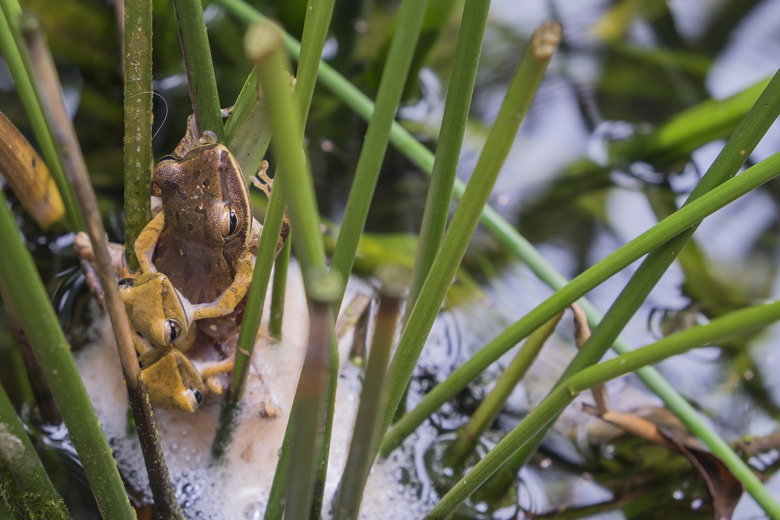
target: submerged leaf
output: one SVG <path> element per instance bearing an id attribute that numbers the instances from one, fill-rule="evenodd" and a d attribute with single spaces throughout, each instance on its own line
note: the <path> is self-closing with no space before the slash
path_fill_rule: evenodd
<path id="1" fill-rule="evenodd" d="M 586 411 L 597 414 L 603 419 L 633 434 L 665 447 L 673 452 L 682 454 L 691 462 L 705 483 L 711 498 L 715 519 L 720 520 L 730 519 L 737 504 L 744 490 L 740 482 L 720 459 L 702 446 L 669 411 L 663 408 L 653 408 L 644 418 L 632 413 L 609 411 L 599 414 L 591 407 L 586 406 Z"/>

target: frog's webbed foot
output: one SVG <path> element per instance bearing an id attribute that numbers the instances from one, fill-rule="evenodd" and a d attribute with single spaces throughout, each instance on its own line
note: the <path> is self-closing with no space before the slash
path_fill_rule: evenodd
<path id="1" fill-rule="evenodd" d="M 263 191 L 270 200 L 271 195 L 271 191 L 273 188 L 273 179 L 269 178 L 267 174 L 268 165 L 267 161 L 263 161 L 256 176 L 250 177 L 250 180 L 254 186 Z M 289 212 L 287 208 L 285 208 L 285 213 L 277 245 L 276 253 L 278 254 L 281 250 L 289 236 L 290 230 L 290 223 Z M 262 226 L 258 226 L 258 230 L 262 228 Z"/>
<path id="2" fill-rule="evenodd" d="M 260 165 L 259 170 L 255 176 L 249 177 L 249 179 L 255 187 L 263 191 L 268 198 L 270 198 L 274 180 L 268 177 L 267 172 L 269 166 L 267 161 L 263 160 Z"/>
<path id="3" fill-rule="evenodd" d="M 146 225 L 136 239 L 134 245 L 134 249 L 139 265 L 139 270 L 145 273 L 149 272 L 153 273 L 158 271 L 152 262 L 152 257 L 157 243 L 164 226 L 165 221 L 163 212 L 159 211 Z"/>
<path id="4" fill-rule="evenodd" d="M 192 305 L 193 313 L 193 320 L 197 320 L 207 318 L 223 317 L 233 312 L 238 304 L 242 301 L 246 294 L 253 275 L 255 256 L 247 251 L 237 259 L 236 272 L 233 281 L 229 287 L 214 301 L 209 303 L 197 304 Z"/>
<path id="5" fill-rule="evenodd" d="M 198 367 L 200 375 L 209 390 L 216 395 L 220 395 L 225 391 L 225 386 L 219 376 L 232 372 L 234 365 L 233 359 L 228 359 L 221 361 L 217 361 L 199 365 Z"/>

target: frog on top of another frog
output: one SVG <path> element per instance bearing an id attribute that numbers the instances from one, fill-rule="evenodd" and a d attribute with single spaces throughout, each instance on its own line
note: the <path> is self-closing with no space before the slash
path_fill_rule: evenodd
<path id="1" fill-rule="evenodd" d="M 187 133 L 172 155 L 161 158 L 154 171 L 153 194 L 161 196 L 162 208 L 147 225 L 136 240 L 135 249 L 141 272 L 163 272 L 175 287 L 190 301 L 203 319 L 198 320 L 199 329 L 212 338 L 224 341 L 237 332 L 245 305 L 244 298 L 251 279 L 256 251 L 262 226 L 253 216 L 247 185 L 240 167 L 232 153 L 208 130 L 196 141 L 190 117 Z M 277 246 L 277 254 L 287 237 L 289 226 L 286 219 Z M 265 161 L 258 176 L 266 182 L 266 194 L 270 181 L 265 175 Z"/>
<path id="2" fill-rule="evenodd" d="M 202 399 L 203 383 L 213 392 L 221 394 L 222 386 L 217 377 L 232 370 L 232 360 L 222 352 L 224 342 L 233 347 L 245 304 L 244 299 L 251 279 L 261 226 L 252 216 L 248 189 L 239 165 L 226 147 L 218 143 L 213 133 L 207 132 L 197 140 L 193 137 L 193 118 L 189 119 L 186 134 L 172 155 L 161 158 L 154 172 L 153 194 L 161 196 L 162 206 L 138 237 L 134 248 L 141 268 L 132 274 L 124 263 L 123 250 L 117 244 L 111 254 L 120 284 L 120 292 L 133 327 L 140 337 L 136 338 L 136 346 L 153 403 L 193 412 Z M 89 239 L 84 235 L 77 248 L 80 257 L 89 263 L 91 254 Z M 195 321 L 207 336 L 194 355 L 188 351 L 196 340 L 197 330 L 192 325 Z M 266 184 L 256 184 L 269 195 L 271 182 L 264 174 L 266 162 L 258 175 Z M 286 217 L 276 250 L 280 251 L 289 232 L 289 225 Z"/>

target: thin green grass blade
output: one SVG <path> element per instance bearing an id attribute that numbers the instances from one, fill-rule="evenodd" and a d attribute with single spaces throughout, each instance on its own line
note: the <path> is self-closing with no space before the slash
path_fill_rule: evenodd
<path id="1" fill-rule="evenodd" d="M 194 117 L 201 132 L 208 130 L 213 131 L 217 136 L 219 142 L 224 142 L 225 134 L 221 114 L 221 110 L 209 43 L 203 12 L 201 0 L 174 0 L 174 7 L 177 19 L 182 52 L 189 85 Z"/>
<path id="2" fill-rule="evenodd" d="M 495 386 L 471 416 L 466 424 L 459 428 L 456 438 L 446 450 L 443 460 L 447 466 L 461 469 L 468 456 L 472 454 L 483 432 L 491 425 L 502 409 L 511 393 L 527 372 L 531 365 L 535 360 L 545 343 L 554 332 L 564 313 L 559 314 L 532 333 L 496 382 Z"/>
<path id="3" fill-rule="evenodd" d="M 0 277 L 7 288 L 8 296 L 18 315 L 63 417 L 68 430 L 102 514 L 105 518 L 134 520 L 135 516 L 117 469 L 114 459 L 73 359 L 68 345 L 29 252 L 22 242 L 14 220 L 8 209 L 5 196 L 0 191 L 0 238 L 3 244 L 3 260 L 0 264 Z"/>
<path id="4" fill-rule="evenodd" d="M 226 144 L 238 162 L 247 181 L 257 173 L 271 141 L 271 130 L 268 121 L 264 99 L 258 94 L 258 84 L 256 72 L 254 67 L 248 76 L 236 101 L 234 107 L 225 124 Z"/>
<path id="5" fill-rule="evenodd" d="M 290 257 L 290 242 L 289 239 L 277 257 L 274 268 L 274 275 L 272 287 L 272 293 L 268 332 L 269 336 L 278 341 L 282 340 L 282 329 L 286 288 L 287 273 Z"/>
<path id="6" fill-rule="evenodd" d="M 462 199 L 455 213 L 428 275 L 421 289 L 418 300 L 410 314 L 389 369 L 388 403 L 385 409 L 382 432 L 386 431 L 405 391 L 420 353 L 440 308 L 447 290 L 461 261 L 497 178 L 500 169 L 509 153 L 517 131 L 560 40 L 561 28 L 556 22 L 544 22 L 535 32 L 508 90 Z"/>
<path id="7" fill-rule="evenodd" d="M 399 8 L 398 23 L 378 89 L 375 109 L 370 120 L 345 209 L 344 218 L 340 228 L 331 264 L 331 271 L 339 274 L 342 278 L 347 279 L 350 275 L 359 240 L 362 233 L 381 167 L 387 148 L 391 126 L 404 88 L 427 5 L 427 0 L 404 0 Z M 340 306 L 343 296 L 336 301 L 336 309 Z"/>
<path id="8" fill-rule="evenodd" d="M 403 294 L 408 282 L 398 269 L 388 267 L 378 275 L 382 281 L 379 297 L 375 328 L 352 438 L 346 464 L 333 507 L 333 515 L 335 520 L 357 520 L 363 495 L 363 491 L 375 458 L 374 447 L 386 398 L 385 391 L 385 376 L 398 323 Z"/>
<path id="9" fill-rule="evenodd" d="M 452 72 L 447 93 L 439 138 L 429 186 L 414 265 L 414 271 L 406 309 L 407 315 L 411 311 L 443 237 L 452 198 L 452 192 L 459 160 L 462 141 L 469 112 L 490 2 L 482 0 L 467 0 L 464 6 Z"/>

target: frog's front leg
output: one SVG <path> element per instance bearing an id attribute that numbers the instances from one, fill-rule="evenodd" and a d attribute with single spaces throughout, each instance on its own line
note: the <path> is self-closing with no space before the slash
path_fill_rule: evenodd
<path id="1" fill-rule="evenodd" d="M 159 211 L 147 224 L 135 240 L 134 249 L 138 261 L 140 271 L 146 273 L 150 272 L 153 273 L 158 271 L 152 262 L 152 257 L 157 243 L 164 226 L 165 221 L 163 211 Z"/>
<path id="2" fill-rule="evenodd" d="M 247 251 L 239 257 L 236 268 L 236 273 L 230 286 L 214 301 L 209 303 L 197 304 L 192 305 L 194 313 L 192 318 L 196 320 L 207 318 L 215 318 L 225 316 L 231 313 L 246 295 L 253 273 L 255 256 Z"/>
<path id="3" fill-rule="evenodd" d="M 83 232 L 76 233 L 74 241 L 73 249 L 80 261 L 81 267 L 85 277 L 87 285 L 92 295 L 98 302 L 101 308 L 105 310 L 105 304 L 104 293 L 97 273 L 95 269 L 95 262 L 94 251 L 90 240 L 87 234 Z M 133 276 L 127 265 L 125 260 L 124 249 L 122 245 L 109 242 L 107 245 L 110 259 L 117 278 L 124 278 Z"/>
<path id="4" fill-rule="evenodd" d="M 151 343 L 135 331 L 133 334 L 133 341 L 135 349 L 138 355 L 141 356 L 155 349 Z"/>

